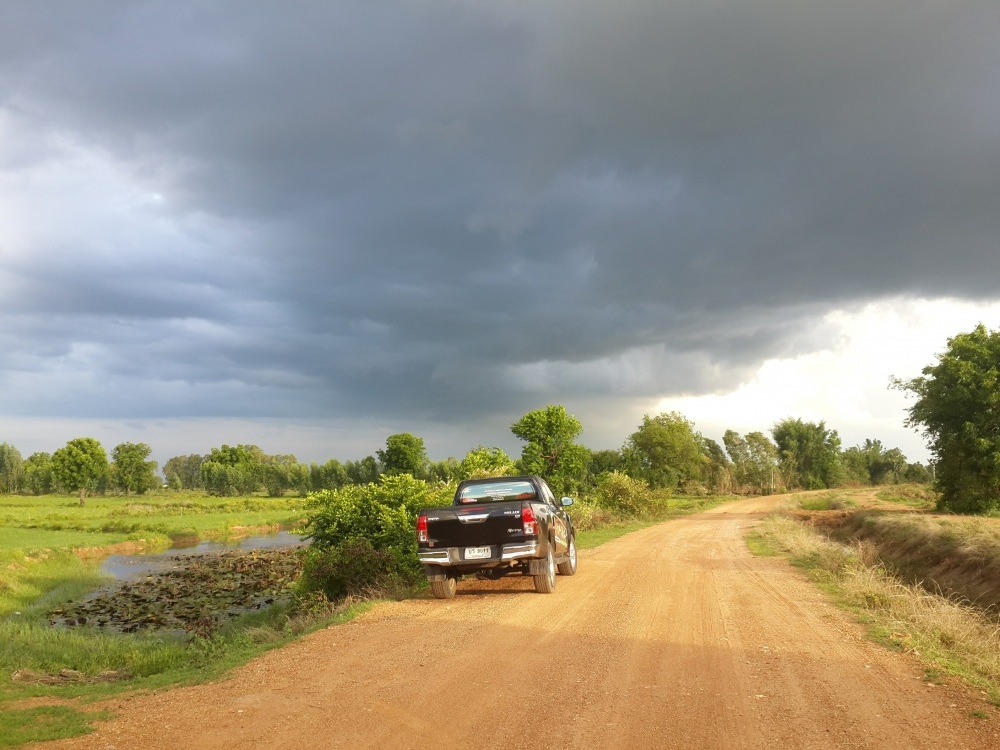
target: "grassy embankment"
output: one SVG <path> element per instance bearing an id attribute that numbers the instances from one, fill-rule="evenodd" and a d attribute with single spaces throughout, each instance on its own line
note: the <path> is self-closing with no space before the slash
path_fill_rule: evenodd
<path id="1" fill-rule="evenodd" d="M 73 496 L 25 497 L 0 495 L 0 747 L 81 734 L 105 714 L 93 708 L 93 703 L 122 690 L 147 689 L 214 678 L 264 651 L 323 625 L 353 616 L 367 606 L 361 603 L 332 608 L 314 600 L 297 607 L 279 606 L 243 617 L 208 638 L 191 640 L 175 635 L 109 633 L 93 628 L 51 628 L 48 616 L 59 603 L 80 598 L 102 584 L 99 562 L 108 551 L 164 550 L 175 539 L 220 539 L 297 526 L 304 516 L 306 502 L 301 498 L 215 498 L 193 493 L 168 492 L 136 498 L 91 497 L 83 508 Z M 657 522 L 717 505 L 728 498 L 706 497 L 673 497 L 654 493 L 640 517 L 625 519 L 582 500 L 573 508 L 580 548 L 589 548 Z"/>
<path id="2" fill-rule="evenodd" d="M 792 509 L 766 519 L 749 541 L 755 553 L 786 554 L 839 602 L 868 625 L 873 636 L 890 647 L 918 654 L 926 664 L 927 681 L 937 681 L 943 673 L 956 675 L 983 692 L 993 704 L 1000 705 L 1000 523 L 996 519 L 934 515 L 934 497 L 924 489 L 903 487 L 882 490 L 873 498 L 871 492 L 853 493 L 837 492 L 826 496 L 827 507 L 817 507 L 809 514 Z M 835 510 L 856 502 L 858 510 Z"/>

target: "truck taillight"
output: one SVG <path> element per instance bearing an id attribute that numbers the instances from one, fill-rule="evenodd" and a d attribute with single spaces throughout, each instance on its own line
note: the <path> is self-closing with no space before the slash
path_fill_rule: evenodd
<path id="1" fill-rule="evenodd" d="M 523 534 L 526 536 L 536 536 L 538 533 L 538 525 L 533 511 L 530 505 L 524 504 L 521 510 L 521 517 L 523 525 Z"/>
<path id="2" fill-rule="evenodd" d="M 417 537 L 418 543 L 425 543 L 429 541 L 427 518 L 425 514 L 420 514 L 417 520 Z"/>

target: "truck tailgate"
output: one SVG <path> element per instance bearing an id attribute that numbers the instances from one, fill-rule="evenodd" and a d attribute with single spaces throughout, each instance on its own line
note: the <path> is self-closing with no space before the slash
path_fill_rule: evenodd
<path id="1" fill-rule="evenodd" d="M 466 547 L 496 545 L 524 540 L 520 501 L 486 503 L 463 507 L 430 509 L 426 513 L 430 547 Z"/>

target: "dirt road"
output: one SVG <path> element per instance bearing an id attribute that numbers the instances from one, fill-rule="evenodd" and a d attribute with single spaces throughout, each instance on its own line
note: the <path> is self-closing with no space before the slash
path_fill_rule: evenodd
<path id="1" fill-rule="evenodd" d="M 741 748 L 1000 748 L 997 716 L 974 691 L 955 686 L 926 686 L 916 659 L 888 651 L 865 640 L 862 630 L 781 559 L 751 557 L 743 540 L 747 530 L 776 499 L 741 501 L 653 527 L 582 554 L 578 576 L 559 579 L 554 595 L 535 594 L 528 578 L 495 582 L 463 581 L 455 601 L 424 599 L 382 605 L 354 622 L 322 631 L 253 662 L 223 682 L 121 700 L 113 709 L 118 715 L 87 737 L 47 744 L 46 748 L 130 749 L 279 748 L 622 748 L 736 749 Z M 974 718 L 973 711 L 989 711 L 989 719 Z"/>

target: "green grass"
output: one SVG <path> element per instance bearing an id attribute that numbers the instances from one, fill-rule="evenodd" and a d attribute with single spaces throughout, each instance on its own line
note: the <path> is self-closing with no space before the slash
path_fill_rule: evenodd
<path id="1" fill-rule="evenodd" d="M 800 498 L 798 501 L 799 506 L 804 510 L 811 511 L 818 511 L 839 510 L 855 506 L 856 503 L 839 492 L 831 492 L 826 494 L 818 496 L 808 496 Z"/>
<path id="2" fill-rule="evenodd" d="M 747 546 L 751 553 L 757 556 L 767 557 L 780 556 L 785 553 L 768 538 L 753 530 L 747 535 L 746 540 Z"/>
<path id="3" fill-rule="evenodd" d="M 939 496 L 930 486 L 922 485 L 905 484 L 892 486 L 879 490 L 876 496 L 882 501 L 896 503 L 923 510 L 933 510 L 936 506 Z"/>
<path id="4" fill-rule="evenodd" d="M 93 730 L 92 721 L 109 718 L 107 712 L 85 712 L 73 707 L 58 705 L 51 705 L 19 710 L 0 710 L 0 747 L 14 747 L 30 742 L 66 738 L 88 733 Z"/>
<path id="5" fill-rule="evenodd" d="M 648 521 L 632 521 L 602 528 L 580 531 L 576 533 L 577 548 L 582 549 L 592 549 L 629 533 L 646 528 L 656 522 Z"/>
<path id="6" fill-rule="evenodd" d="M 0 550 L 0 617 L 8 616 L 29 618 L 40 614 L 50 606 L 63 600 L 80 596 L 100 585 L 102 581 L 96 562 L 86 562 L 68 550 L 63 549 L 45 550 Z"/>

